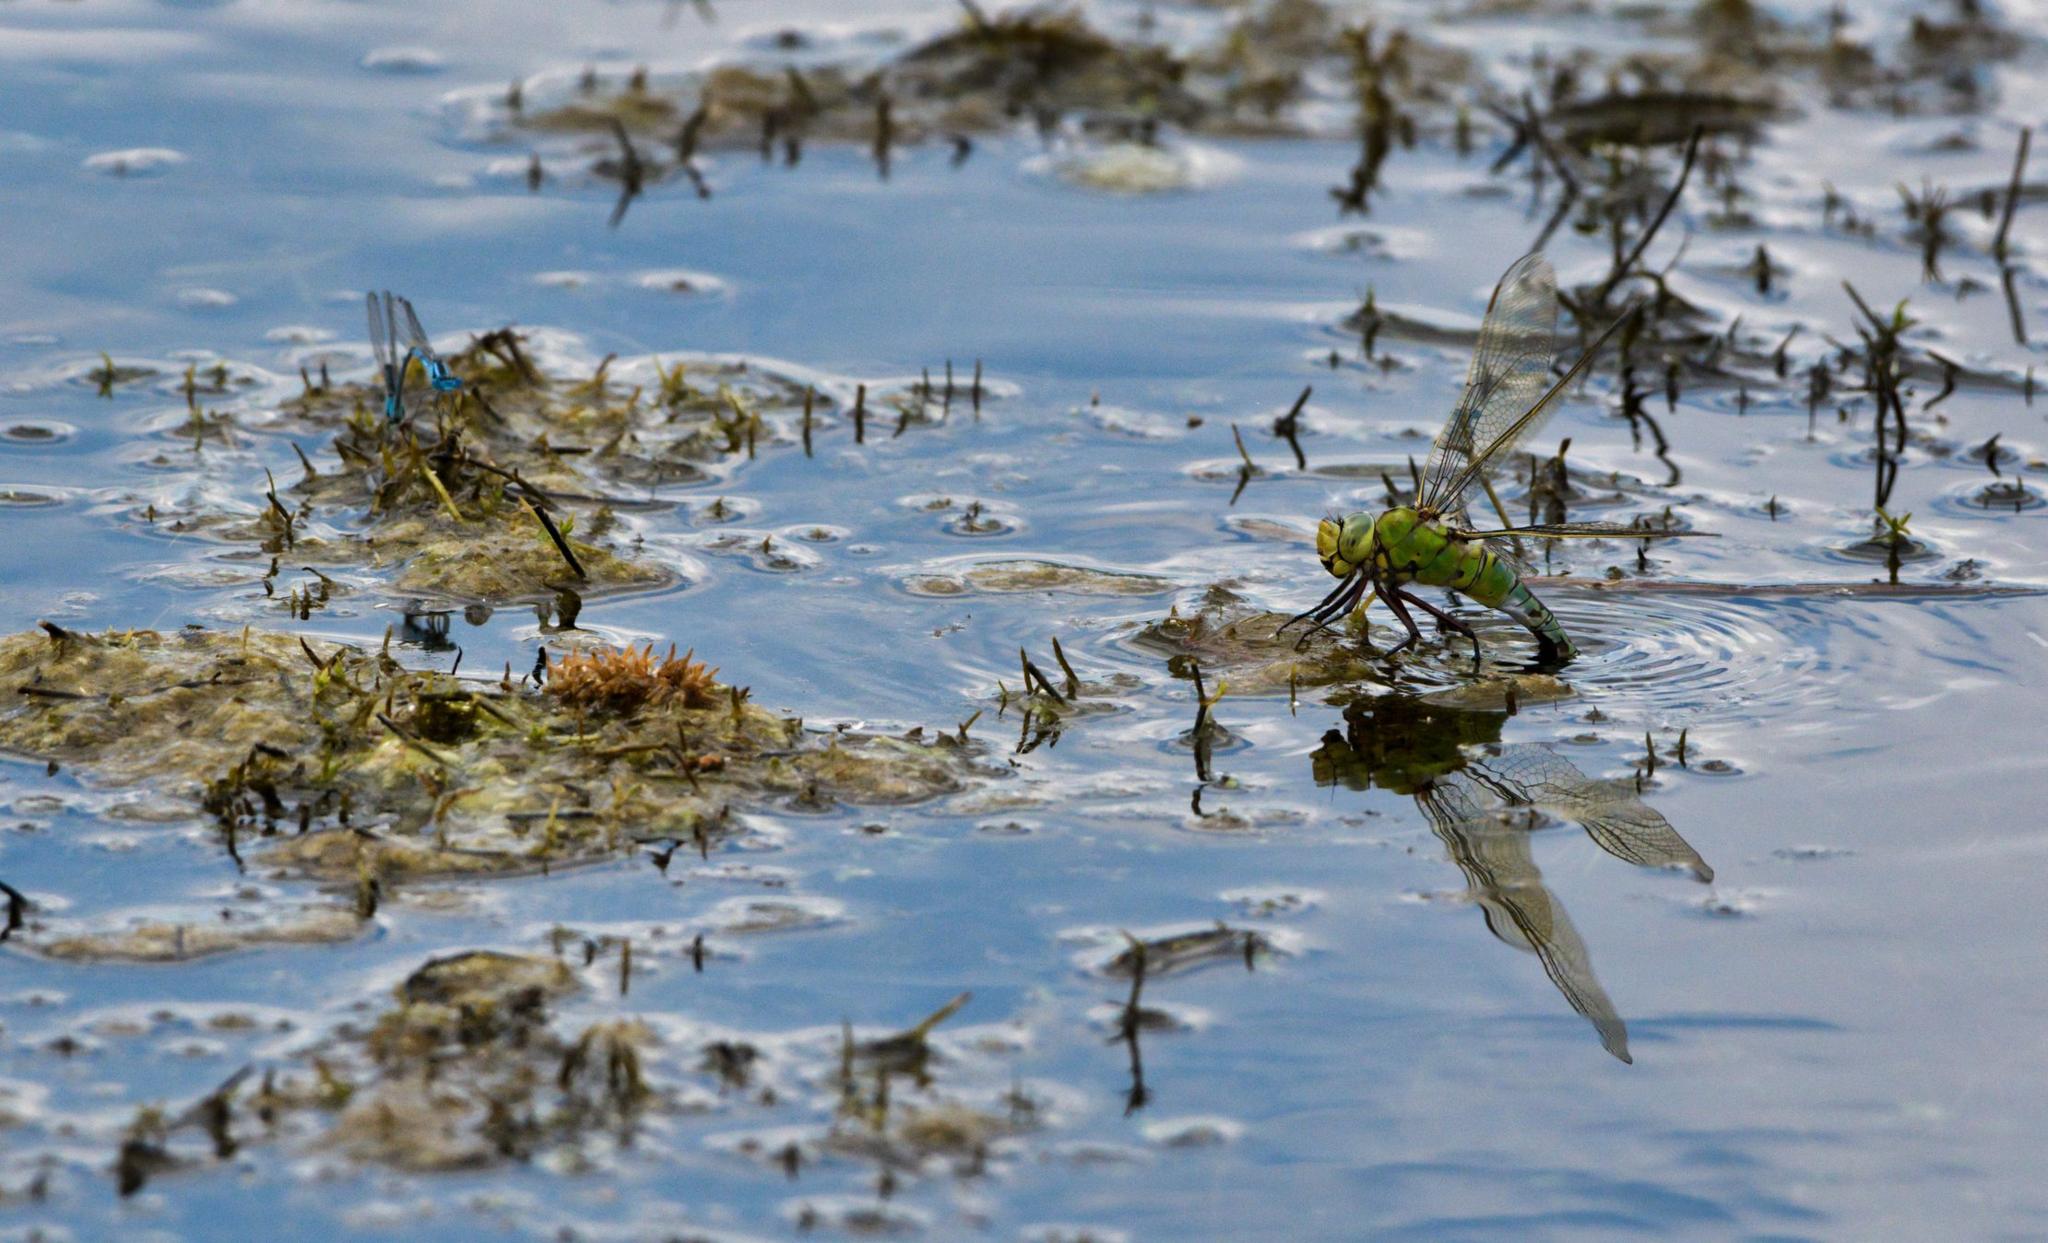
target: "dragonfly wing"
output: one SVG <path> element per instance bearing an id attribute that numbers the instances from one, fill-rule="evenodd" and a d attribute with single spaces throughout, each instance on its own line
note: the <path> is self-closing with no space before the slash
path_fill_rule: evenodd
<path id="1" fill-rule="evenodd" d="M 1463 488 L 1454 486 L 1476 459 L 1541 398 L 1548 384 L 1555 354 L 1556 278 L 1550 263 L 1539 253 L 1531 253 L 1511 266 L 1496 287 L 1480 332 L 1465 387 L 1451 417 L 1435 440 L 1418 492 L 1418 503 L 1462 526 L 1464 518 Z M 1540 419 L 1520 429 L 1518 439 L 1532 432 Z M 1511 445 L 1498 449 L 1496 460 L 1504 460 Z"/>
<path id="2" fill-rule="evenodd" d="M 409 299 L 397 296 L 394 301 L 399 314 L 405 340 L 408 347 L 416 352 L 422 360 L 438 360 Z"/>
<path id="3" fill-rule="evenodd" d="M 391 335 L 387 309 L 380 305 L 377 293 L 371 292 L 367 296 L 369 337 L 381 372 L 388 374 L 393 360 L 390 343 Z"/>
<path id="4" fill-rule="evenodd" d="M 1618 859 L 1643 867 L 1684 869 L 1702 881 L 1711 880 L 1714 872 L 1661 814 L 1641 800 L 1627 783 L 1591 778 L 1565 758 L 1538 746 L 1514 745 L 1501 748 L 1501 754 L 1476 760 L 1465 772 L 1493 787 L 1498 796 L 1538 806 L 1581 825 L 1601 848 Z"/>
<path id="5" fill-rule="evenodd" d="M 1631 797 L 1573 815 L 1603 851 L 1640 867 L 1684 869 L 1702 883 L 1713 880 L 1714 871 L 1660 813 Z"/>
<path id="6" fill-rule="evenodd" d="M 1544 884 L 1531 852 L 1528 832 L 1489 822 L 1481 808 L 1513 801 L 1496 784 L 1467 768 L 1442 779 L 1418 796 L 1435 830 L 1466 877 L 1470 895 L 1481 908 L 1490 931 L 1503 943 L 1536 954 L 1547 976 L 1572 1008 L 1593 1025 L 1606 1051 L 1624 1062 L 1629 1062 L 1626 1027 L 1594 973 L 1587 948 L 1555 895 Z"/>

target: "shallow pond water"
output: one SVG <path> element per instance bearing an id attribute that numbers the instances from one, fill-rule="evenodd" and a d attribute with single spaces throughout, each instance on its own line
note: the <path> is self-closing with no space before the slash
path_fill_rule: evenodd
<path id="1" fill-rule="evenodd" d="M 1693 193 L 1651 250 L 1714 333 L 1790 343 L 1787 379 L 1748 363 L 1645 403 L 1668 447 L 1632 430 L 1611 368 L 1566 404 L 1536 450 L 1565 437 L 1573 518 L 1663 515 L 1719 539 L 1559 546 L 1538 589 L 1584 652 L 1551 677 L 1512 622 L 1473 610 L 1485 663 L 1435 636 L 1396 664 L 1294 655 L 1260 636 L 1330 588 L 1312 550 L 1319 515 L 1382 504 L 1449 412 L 1491 284 L 1544 227 L 1526 172 L 1489 173 L 1511 135 L 1486 112 L 1469 155 L 1437 129 L 1393 154 L 1363 215 L 1338 201 L 1359 153 L 1345 110 L 1309 134 L 1185 136 L 1097 177 L 1104 139 L 1009 128 L 895 151 L 884 180 L 864 142 L 812 140 L 794 168 L 729 144 L 702 157 L 708 200 L 680 177 L 654 184 L 608 229 L 618 191 L 579 138 L 505 131 L 491 104 L 516 79 L 538 101 L 650 64 L 656 82 L 718 62 L 877 65 L 960 24 L 957 4 L 582 4 L 22 3 L 0 14 L 0 193 L 11 257 L 0 275 L 0 631 L 277 630 L 498 681 L 596 640 L 692 649 L 752 699 L 815 730 L 965 737 L 977 768 L 965 789 L 916 803 L 766 796 L 734 809 L 735 832 L 518 874 L 387 884 L 365 918 L 357 884 L 241 867 L 188 797 L 24 755 L 0 763 L 0 876 L 24 901 L 0 959 L 0 1238 L 782 1238 L 808 1232 L 970 1238 L 2030 1237 L 2048 1227 L 2038 884 L 2048 763 L 2030 740 L 2048 685 L 2048 511 L 1986 488 L 2038 488 L 2048 436 L 2031 378 L 2048 309 L 2038 171 L 2010 227 L 2010 300 L 1976 191 L 2003 188 L 2048 64 L 2031 11 L 1974 110 L 1830 109 L 1810 85 L 1740 158 L 1740 194 Z M 262 517 L 267 487 L 334 464 L 329 434 L 273 418 L 320 372 L 363 381 L 362 290 L 405 292 L 444 348 L 510 323 L 560 373 L 738 361 L 821 395 L 808 453 L 791 406 L 690 480 L 634 483 L 618 543 L 670 572 L 662 587 L 586 598 L 569 634 L 548 605 L 417 606 L 361 565 L 301 613 L 320 576 L 169 516 Z M 502 1066 L 455 1038 L 415 1063 L 379 1016 L 431 986 L 422 964 L 476 949 L 563 962 Z M 1910 545 L 1874 536 L 1871 401 L 1837 392 L 1809 415 L 1805 369 L 1856 338 L 1846 281 L 1962 374 L 1916 373 L 1888 511 L 1910 514 Z M 1687 19 L 1400 5 L 1369 15 L 1471 53 L 1506 91 L 1544 77 L 1520 48 L 1671 51 Z M 371 1091 L 433 1095 L 436 1077 L 557 1081 L 563 1098 L 427 1153 L 361 1121 Z M 204 955 L 190 930 L 150 962 L 57 952 L 64 940 L 149 924 L 296 929 Z M 1097 5 L 1102 30 L 1201 45 L 1227 17 L 1211 6 Z M 1896 186 L 1954 189 L 1940 279 L 1928 277 Z M 1610 244 L 1565 226 L 1547 247 L 1566 285 L 1599 283 Z M 352 1084 L 359 1098 L 264 1106 L 263 1077 Z M 1890 47 L 1915 10 L 1863 14 L 1850 33 Z M 578 1058 L 609 1048 L 609 1096 L 583 1100 Z M 873 1045 L 966 993 L 968 1002 L 906 1046 Z M 1296 457 L 1272 427 L 1306 385 Z M 1387 326 L 1366 354 L 1354 314 L 1368 295 Z M 1062 695 L 1026 695 L 1019 648 Z M 883 397 L 943 386 L 903 421 Z M 849 408 L 863 384 L 877 403 L 857 442 Z M 221 1145 L 204 1105 L 235 1100 Z M 1137 992 L 1128 934 L 1149 944 Z"/>

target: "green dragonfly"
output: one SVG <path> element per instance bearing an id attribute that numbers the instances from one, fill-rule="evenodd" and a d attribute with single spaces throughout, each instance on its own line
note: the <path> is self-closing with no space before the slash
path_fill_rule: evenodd
<path id="1" fill-rule="evenodd" d="M 1443 628 L 1471 639 L 1478 656 L 1478 636 L 1466 622 L 1405 590 L 1411 584 L 1446 588 L 1508 614 L 1538 638 L 1540 664 L 1555 666 L 1571 660 L 1577 651 L 1554 615 L 1523 583 L 1519 563 L 1495 537 L 1648 539 L 1699 533 L 1652 530 L 1609 522 L 1572 522 L 1475 530 L 1468 515 L 1466 496 L 1476 484 L 1485 489 L 1505 523 L 1509 520 L 1488 479 L 1541 424 L 1634 308 L 1612 323 L 1561 378 L 1552 381 L 1558 299 L 1555 272 L 1542 254 L 1528 254 L 1508 269 L 1491 298 L 1462 396 L 1434 443 L 1412 504 L 1321 520 L 1315 541 L 1322 564 L 1341 583 L 1314 608 L 1289 621 L 1282 630 L 1304 620 L 1314 622 L 1310 635 L 1379 598 L 1406 628 L 1406 636 L 1385 654 L 1392 655 L 1418 642 L 1422 636 L 1406 606 L 1411 604 L 1436 618 Z"/>

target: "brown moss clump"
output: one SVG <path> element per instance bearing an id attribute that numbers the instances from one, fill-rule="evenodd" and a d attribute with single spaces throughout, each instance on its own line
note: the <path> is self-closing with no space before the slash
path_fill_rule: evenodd
<path id="1" fill-rule="evenodd" d="M 571 1041 L 555 1030 L 551 1008 L 581 987 L 574 974 L 558 960 L 491 951 L 471 951 L 427 961 L 395 990 L 396 1004 L 359 1036 L 347 1032 L 313 1059 L 317 1082 L 292 1074 L 274 1092 L 303 1106 L 322 1097 L 339 1111 L 320 1143 L 358 1159 L 418 1172 L 477 1168 L 552 1152 L 571 1157 L 588 1141 L 630 1131 L 644 1110 L 661 1103 L 642 1075 L 640 1053 L 654 1041 L 645 1026 L 629 1021 L 599 1022 Z"/>
<path id="2" fill-rule="evenodd" d="M 640 382 L 619 379 L 609 359 L 585 375 L 549 375 L 536 365 L 515 333 L 489 332 L 448 361 L 466 387 L 447 396 L 414 384 L 404 424 L 385 420 L 381 386 L 320 382 L 280 404 L 266 428 L 302 435 L 331 433 L 332 462 L 305 457 L 298 481 L 259 487 L 254 511 L 201 498 L 187 507 L 152 504 L 140 514 L 154 530 L 251 544 L 285 564 L 324 570 L 359 568 L 382 572 L 405 597 L 455 605 L 545 601 L 567 588 L 585 596 L 656 587 L 675 581 L 674 571 L 640 552 L 619 512 L 647 505 L 649 489 L 709 479 L 716 469 L 779 440 L 797 441 L 805 419 L 830 420 L 832 404 L 804 386 L 738 361 L 705 359 L 625 366 Z M 337 584 L 323 577 L 318 587 L 277 597 L 302 620 L 326 604 Z"/>
<path id="3" fill-rule="evenodd" d="M 641 650 L 630 646 L 571 653 L 555 665 L 547 683 L 547 692 L 569 707 L 624 713 L 665 706 L 673 700 L 688 708 L 710 708 L 716 701 L 716 670 L 692 659 L 694 649 L 677 658 L 673 644 L 666 658 L 656 661 L 651 643 Z"/>
<path id="4" fill-rule="evenodd" d="M 1078 7 L 1056 4 L 969 5 L 961 23 L 874 68 L 864 62 L 803 66 L 728 64 L 654 84 L 643 73 L 610 85 L 586 76 L 572 95 L 520 100 L 502 114 L 506 126 L 531 133 L 585 135 L 594 175 L 644 185 L 689 175 L 706 192 L 693 161 L 703 151 L 746 146 L 797 164 L 804 143 L 837 142 L 866 144 L 885 168 L 892 148 L 946 139 L 965 154 L 966 135 L 1002 131 L 1024 120 L 1046 134 L 1073 124 L 1095 135 L 1152 142 L 1164 128 L 1219 135 L 1304 134 L 1313 128 L 1303 102 L 1345 102 L 1370 94 L 1389 110 L 1447 115 L 1471 80 L 1470 58 L 1398 32 L 1377 48 L 1371 31 L 1344 30 L 1342 16 L 1320 0 L 1272 0 L 1252 5 L 1202 46 L 1182 48 L 1149 38 L 1127 39 L 1097 28 Z M 630 161 L 619 148 L 620 133 L 640 139 Z"/>
<path id="5" fill-rule="evenodd" d="M 314 940 L 341 935 L 395 886 L 430 878 L 518 873 L 606 857 L 644 842 L 685 842 L 703 850 L 738 830 L 737 808 L 774 804 L 814 811 L 835 803 L 902 803 L 960 790 L 977 772 L 970 745 L 951 734 L 932 739 L 805 731 L 800 722 L 763 709 L 692 656 L 656 658 L 651 647 L 567 657 L 546 687 L 406 670 L 387 652 L 307 643 L 294 636 L 254 631 L 113 632 L 95 636 L 51 626 L 0 640 L 0 749 L 65 764 L 104 786 L 148 788 L 216 825 L 225 850 L 240 860 L 334 884 L 353 899 L 312 923 Z M 53 928 L 29 936 L 73 956 L 176 957 L 309 937 L 300 923 L 262 921 L 207 930 L 157 923 L 104 934 Z"/>
<path id="6" fill-rule="evenodd" d="M 1530 704 L 1570 697 L 1571 689 L 1551 675 L 1490 669 L 1474 674 L 1466 645 L 1459 649 L 1465 660 L 1456 668 L 1410 659 L 1393 666 L 1364 647 L 1355 622 L 1338 623 L 1340 628 L 1307 635 L 1305 623 L 1281 632 L 1291 616 L 1253 607 L 1225 587 L 1213 586 L 1190 612 L 1177 609 L 1131 634 L 1130 644 L 1168 657 L 1170 667 L 1185 677 L 1197 665 L 1213 687 L 1226 682 L 1231 696 L 1279 695 L 1326 687 L 1344 688 L 1333 699 L 1397 684 L 1463 706 L 1500 705 L 1508 701 Z M 1375 637 L 1381 643 L 1392 642 L 1383 628 Z"/>
<path id="7" fill-rule="evenodd" d="M 181 962 L 243 949 L 282 945 L 321 945 L 351 940 L 359 934 L 362 922 L 354 911 L 340 905 L 291 907 L 252 918 L 224 920 L 220 911 L 204 910 L 183 921 L 152 919 L 115 927 L 74 929 L 60 925 L 35 940 L 36 950 L 48 957 L 65 961 L 162 963 Z"/>

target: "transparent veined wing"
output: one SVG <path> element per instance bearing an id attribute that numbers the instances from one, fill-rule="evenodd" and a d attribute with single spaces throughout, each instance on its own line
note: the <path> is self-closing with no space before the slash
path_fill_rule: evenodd
<path id="1" fill-rule="evenodd" d="M 1456 533 L 1463 539 L 1491 539 L 1501 537 L 1523 537 L 1556 539 L 1593 538 L 1647 539 L 1716 536 L 1711 532 L 1677 531 L 1607 522 L 1564 522 L 1479 531 L 1458 529 Z"/>
<path id="2" fill-rule="evenodd" d="M 1535 954 L 1553 985 L 1573 1009 L 1593 1025 L 1606 1051 L 1629 1063 L 1626 1026 L 1595 975 L 1588 950 L 1560 902 L 1544 884 L 1533 858 L 1529 833 L 1492 822 L 1485 809 L 1499 804 L 1498 794 L 1469 769 L 1450 774 L 1416 796 L 1434 830 L 1466 878 L 1469 894 L 1482 910 L 1490 933 L 1507 945 Z"/>
<path id="3" fill-rule="evenodd" d="M 1630 796 L 1622 796 L 1601 807 L 1589 808 L 1573 817 L 1606 853 L 1640 867 L 1684 869 L 1702 883 L 1712 881 L 1715 872 L 1658 812 Z"/>
<path id="4" fill-rule="evenodd" d="M 1538 747 L 1515 745 L 1501 748 L 1498 755 L 1479 758 L 1455 775 L 1484 787 L 1507 806 L 1534 805 L 1579 824 L 1604 851 L 1623 861 L 1642 867 L 1684 869 L 1703 882 L 1713 879 L 1713 870 L 1659 812 L 1642 801 L 1628 783 L 1592 778 L 1560 755 Z"/>
<path id="5" fill-rule="evenodd" d="M 403 297 L 393 297 L 397 309 L 405 343 L 412 350 L 424 361 L 439 361 L 410 301 Z"/>
<path id="6" fill-rule="evenodd" d="M 384 294 L 385 302 L 380 304 L 378 293 L 372 291 L 367 296 L 369 337 L 381 373 L 388 377 L 394 358 L 395 333 L 390 322 L 389 293 Z"/>
<path id="7" fill-rule="evenodd" d="M 413 356 L 418 357 L 433 388 L 442 391 L 453 391 L 462 388 L 462 381 L 450 371 L 445 362 L 434 351 L 408 298 L 398 297 L 396 301 L 402 320 L 406 341 Z"/>
<path id="8" fill-rule="evenodd" d="M 1455 525 L 1465 525 L 1464 486 L 1455 486 L 1468 467 L 1545 394 L 1555 353 L 1555 328 L 1558 309 L 1555 272 L 1541 253 L 1531 253 L 1510 267 L 1497 285 L 1480 332 L 1465 387 L 1451 416 L 1436 438 L 1418 490 L 1418 505 L 1432 509 Z M 1519 430 L 1520 438 L 1532 432 L 1540 419 Z"/>
<path id="9" fill-rule="evenodd" d="M 1488 442 L 1481 443 L 1467 463 L 1439 489 L 1443 497 L 1462 498 L 1471 485 L 1505 460 L 1515 447 L 1546 420 L 1558 400 L 1589 366 L 1609 340 L 1625 324 L 1633 319 L 1640 305 L 1639 301 L 1630 304 L 1580 355 L 1576 362 L 1521 414 L 1510 419 L 1505 427 Z M 1463 513 L 1461 498 L 1458 512 Z"/>

